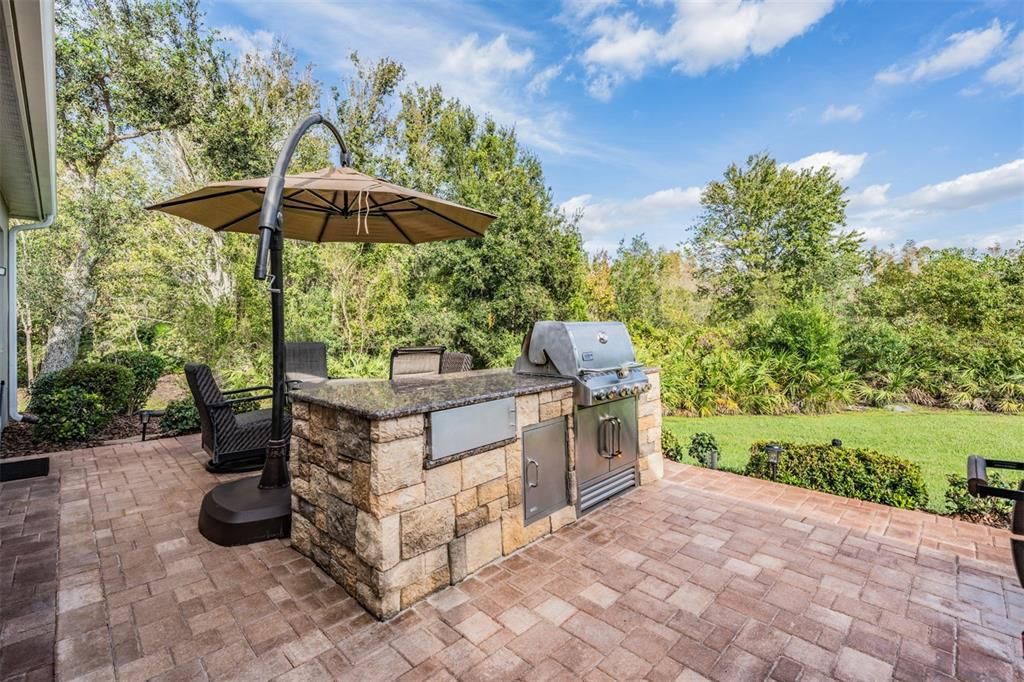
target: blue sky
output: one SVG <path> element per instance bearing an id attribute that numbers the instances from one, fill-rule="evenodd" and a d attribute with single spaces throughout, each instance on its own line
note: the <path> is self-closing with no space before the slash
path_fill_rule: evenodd
<path id="1" fill-rule="evenodd" d="M 697 214 L 700 189 L 732 163 L 763 150 L 796 167 L 830 164 L 849 188 L 848 223 L 875 245 L 901 244 L 909 238 L 928 245 L 1007 246 L 1024 237 L 1024 3 L 757 1 L 702 2 L 574 0 L 561 2 L 369 2 L 215 0 L 204 5 L 209 19 L 238 51 L 266 49 L 278 36 L 328 84 L 350 75 L 347 56 L 353 49 L 369 59 L 388 55 L 404 64 L 412 81 L 441 84 L 445 91 L 517 130 L 523 142 L 541 158 L 556 201 L 570 211 L 582 210 L 581 226 L 588 249 L 613 248 L 622 239 L 643 232 L 653 244 L 672 247 L 685 240 Z"/>

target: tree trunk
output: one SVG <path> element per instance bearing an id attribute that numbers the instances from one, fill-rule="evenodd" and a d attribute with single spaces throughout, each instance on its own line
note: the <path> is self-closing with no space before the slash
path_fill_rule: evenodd
<path id="1" fill-rule="evenodd" d="M 96 301 L 96 291 L 90 284 L 92 270 L 96 260 L 90 251 L 88 244 L 83 244 L 65 275 L 64 282 L 65 299 L 53 325 L 49 331 L 40 368 L 40 376 L 63 369 L 74 363 L 78 355 L 81 336 L 89 308 Z"/>

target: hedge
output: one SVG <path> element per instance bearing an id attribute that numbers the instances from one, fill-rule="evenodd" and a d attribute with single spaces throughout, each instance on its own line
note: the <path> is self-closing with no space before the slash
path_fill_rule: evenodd
<path id="1" fill-rule="evenodd" d="M 135 413 L 144 406 L 155 389 L 160 378 L 165 368 L 165 363 L 159 356 L 145 351 L 133 350 L 126 350 L 109 354 L 103 358 L 103 362 L 113 364 L 127 368 L 132 373 L 133 379 L 131 391 L 129 395 L 127 407 L 129 414 Z"/>
<path id="2" fill-rule="evenodd" d="M 927 505 L 928 495 L 919 465 L 897 456 L 866 449 L 842 447 L 828 444 L 808 444 L 778 443 L 784 449 L 780 455 L 776 480 L 783 483 L 857 499 L 910 509 L 923 508 Z M 751 455 L 744 472 L 748 476 L 771 479 L 771 469 L 764 449 L 769 443 L 761 441 L 753 444 L 750 451 Z"/>
<path id="3" fill-rule="evenodd" d="M 39 424 L 35 432 L 36 437 L 57 441 L 83 441 L 92 438 L 110 423 L 116 413 L 128 408 L 133 386 L 133 374 L 128 368 L 109 363 L 80 363 L 59 371 L 43 375 L 31 386 L 31 398 L 28 411 L 39 418 Z"/>

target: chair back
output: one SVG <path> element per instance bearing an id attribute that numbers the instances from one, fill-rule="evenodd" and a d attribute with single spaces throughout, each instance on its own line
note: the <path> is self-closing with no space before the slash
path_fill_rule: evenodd
<path id="1" fill-rule="evenodd" d="M 328 379 L 326 346 L 323 342 L 288 342 L 286 346 L 286 367 L 288 378 L 305 382 L 310 381 L 324 380 Z"/>
<path id="2" fill-rule="evenodd" d="M 215 449 L 215 434 L 223 419 L 218 413 L 219 419 L 215 419 L 209 406 L 224 402 L 224 397 L 214 379 L 212 371 L 209 366 L 202 364 L 186 364 L 184 370 L 187 381 L 199 414 L 202 432 L 202 441 L 204 448 L 211 452 Z M 227 410 L 227 417 L 233 418 L 232 413 Z"/>
<path id="3" fill-rule="evenodd" d="M 452 352 L 443 352 L 441 362 L 441 374 L 452 373 L 469 371 L 472 367 L 472 356 L 466 353 Z"/>
<path id="4" fill-rule="evenodd" d="M 422 347 L 400 347 L 393 350 L 391 355 L 390 374 L 390 380 L 402 377 L 425 376 L 439 374 L 441 370 L 441 362 L 445 348 L 441 346 L 426 346 Z"/>

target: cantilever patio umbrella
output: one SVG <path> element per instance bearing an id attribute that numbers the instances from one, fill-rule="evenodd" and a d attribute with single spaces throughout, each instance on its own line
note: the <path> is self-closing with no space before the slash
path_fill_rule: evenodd
<path id="1" fill-rule="evenodd" d="M 495 216 L 360 173 L 349 167 L 351 157 L 338 129 L 320 115 L 311 115 L 298 125 L 286 140 L 271 177 L 214 183 L 194 192 L 148 207 L 222 231 L 259 234 L 254 277 L 266 280 L 269 254 L 273 339 L 273 426 L 262 476 L 220 485 L 205 496 L 200 515 L 200 530 L 210 539 L 221 544 L 240 544 L 289 535 L 290 522 L 289 478 L 285 458 L 287 443 L 282 437 L 283 410 L 286 397 L 282 252 L 284 238 L 318 242 L 417 243 L 444 240 L 482 237 Z M 341 149 L 341 167 L 290 176 L 285 174 L 299 140 L 313 125 L 324 125 L 334 135 Z"/>

